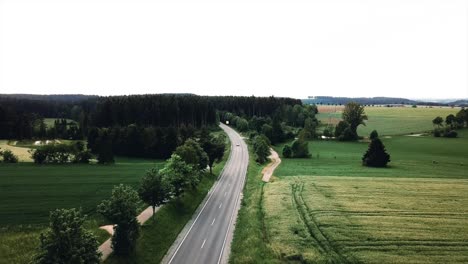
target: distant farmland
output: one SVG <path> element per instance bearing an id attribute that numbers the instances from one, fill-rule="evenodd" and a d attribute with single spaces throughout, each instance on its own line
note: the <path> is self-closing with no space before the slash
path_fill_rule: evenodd
<path id="1" fill-rule="evenodd" d="M 364 136 L 368 136 L 372 130 L 376 129 L 380 135 L 401 135 L 405 134 L 425 132 L 433 129 L 432 121 L 435 117 L 440 116 L 444 118 L 450 114 L 456 114 L 459 110 L 459 108 L 442 107 L 432 107 L 434 108 L 422 107 L 415 108 L 407 107 L 365 107 L 365 111 L 369 118 L 366 125 L 358 127 L 358 133 Z M 327 106 L 318 106 L 319 113 L 316 117 L 324 124 L 330 124 L 335 125 L 341 120 L 341 116 L 344 106 Z"/>

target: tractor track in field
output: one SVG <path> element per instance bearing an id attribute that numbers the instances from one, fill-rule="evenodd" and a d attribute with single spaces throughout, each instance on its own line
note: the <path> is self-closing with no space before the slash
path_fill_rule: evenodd
<path id="1" fill-rule="evenodd" d="M 293 200 L 294 206 L 308 232 L 311 236 L 317 243 L 319 250 L 330 258 L 331 263 L 358 263 L 357 259 L 349 259 L 341 253 L 339 249 L 334 245 L 320 228 L 317 221 L 314 216 L 310 213 L 310 209 L 304 201 L 303 198 L 302 193 L 304 189 L 304 183 L 300 182 L 296 182 L 291 184 Z"/>

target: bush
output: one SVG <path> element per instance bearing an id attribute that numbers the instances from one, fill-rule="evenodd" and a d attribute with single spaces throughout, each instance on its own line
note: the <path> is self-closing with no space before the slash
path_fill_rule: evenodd
<path id="1" fill-rule="evenodd" d="M 325 130 L 324 128 L 323 135 L 324 136 L 329 138 L 333 137 L 333 129 L 331 128 L 326 128 Z"/>
<path id="2" fill-rule="evenodd" d="M 261 164 L 265 163 L 268 159 L 268 157 L 270 154 L 269 140 L 263 135 L 261 135 L 254 138 L 253 146 L 254 152 L 256 155 L 256 161 L 260 163 Z"/>
<path id="3" fill-rule="evenodd" d="M 439 129 L 434 129 L 433 132 L 434 137 L 441 137 L 442 133 L 443 132 Z"/>
<path id="4" fill-rule="evenodd" d="M 36 150 L 31 151 L 31 157 L 35 163 L 39 164 L 50 163 L 66 163 L 70 162 L 77 163 L 88 163 L 91 157 L 91 153 L 86 150 L 79 151 L 80 147 L 77 145 L 73 145 L 60 144 L 56 145 L 46 145 L 38 147 Z"/>
<path id="5" fill-rule="evenodd" d="M 349 128 L 349 124 L 345 121 L 340 121 L 337 125 L 335 129 L 335 132 L 334 133 L 336 138 L 340 137 L 342 135 L 346 128 Z"/>
<path id="6" fill-rule="evenodd" d="M 295 141 L 294 141 L 291 147 L 292 153 L 292 157 L 297 158 L 306 158 L 310 157 L 310 154 L 308 148 L 308 142 L 306 141 L 301 140 L 297 140 Z"/>
<path id="7" fill-rule="evenodd" d="M 343 132 L 338 138 L 339 141 L 352 141 L 356 139 L 356 134 L 353 133 L 350 127 L 347 127 Z"/>
<path id="8" fill-rule="evenodd" d="M 11 150 L 3 150 L 5 151 L 0 151 L 0 156 L 2 157 L 3 163 L 18 163 L 18 157 L 16 155 L 15 156 Z"/>
<path id="9" fill-rule="evenodd" d="M 457 132 L 453 130 L 448 130 L 450 131 L 446 131 L 444 134 L 444 137 L 451 138 L 455 138 L 459 135 L 458 134 Z"/>
<path id="10" fill-rule="evenodd" d="M 285 145 L 283 149 L 282 154 L 284 158 L 291 158 L 292 156 L 292 150 L 290 146 L 289 145 Z"/>
<path id="11" fill-rule="evenodd" d="M 87 150 L 86 150 L 76 153 L 72 161 L 74 163 L 82 163 L 87 164 L 89 163 L 92 156 L 91 152 Z"/>

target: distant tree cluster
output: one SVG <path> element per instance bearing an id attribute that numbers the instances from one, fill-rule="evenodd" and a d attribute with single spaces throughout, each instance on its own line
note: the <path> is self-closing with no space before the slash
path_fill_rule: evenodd
<path id="1" fill-rule="evenodd" d="M 462 128 L 468 125 L 468 110 L 463 108 L 455 115 L 451 114 L 446 117 L 445 120 L 439 116 L 433 119 L 432 122 L 434 126 L 433 135 L 436 137 L 441 137 L 441 136 L 449 138 L 454 138 L 458 136 L 458 133 L 454 130 Z"/>
<path id="2" fill-rule="evenodd" d="M 342 115 L 343 120 L 338 123 L 335 129 L 334 133 L 336 138 L 341 141 L 346 141 L 357 140 L 359 137 L 357 133 L 357 127 L 360 125 L 365 125 L 365 121 L 368 119 L 366 113 L 365 115 L 364 106 L 354 102 L 351 102 L 346 104 L 344 109 Z"/>
<path id="3" fill-rule="evenodd" d="M 309 151 L 308 143 L 307 141 L 300 138 L 292 142 L 292 146 L 286 145 L 283 148 L 283 149 L 282 153 L 284 158 L 309 158 L 311 155 Z"/>
<path id="4" fill-rule="evenodd" d="M 92 156 L 90 152 L 84 148 L 84 144 L 79 141 L 72 144 L 52 144 L 40 146 L 38 148 L 30 150 L 31 157 L 36 164 L 46 164 L 55 163 L 55 164 L 62 163 L 89 163 Z"/>
<path id="5" fill-rule="evenodd" d="M 229 112 L 235 115 L 244 117 L 249 119 L 255 116 L 258 117 L 272 117 L 278 110 L 284 106 L 302 105 L 302 103 L 299 99 L 271 97 L 256 97 L 252 96 L 248 97 L 240 96 L 216 96 L 212 97 L 209 97 L 212 101 L 216 109 L 221 112 Z"/>

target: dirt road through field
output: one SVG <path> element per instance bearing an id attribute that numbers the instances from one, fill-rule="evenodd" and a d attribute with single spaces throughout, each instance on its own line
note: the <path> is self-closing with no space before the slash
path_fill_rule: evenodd
<path id="1" fill-rule="evenodd" d="M 281 159 L 279 157 L 278 153 L 271 148 L 270 147 L 270 151 L 271 153 L 269 157 L 271 161 L 262 171 L 263 176 L 262 179 L 265 182 L 269 182 L 270 179 L 274 171 L 279 165 L 281 163 Z"/>

